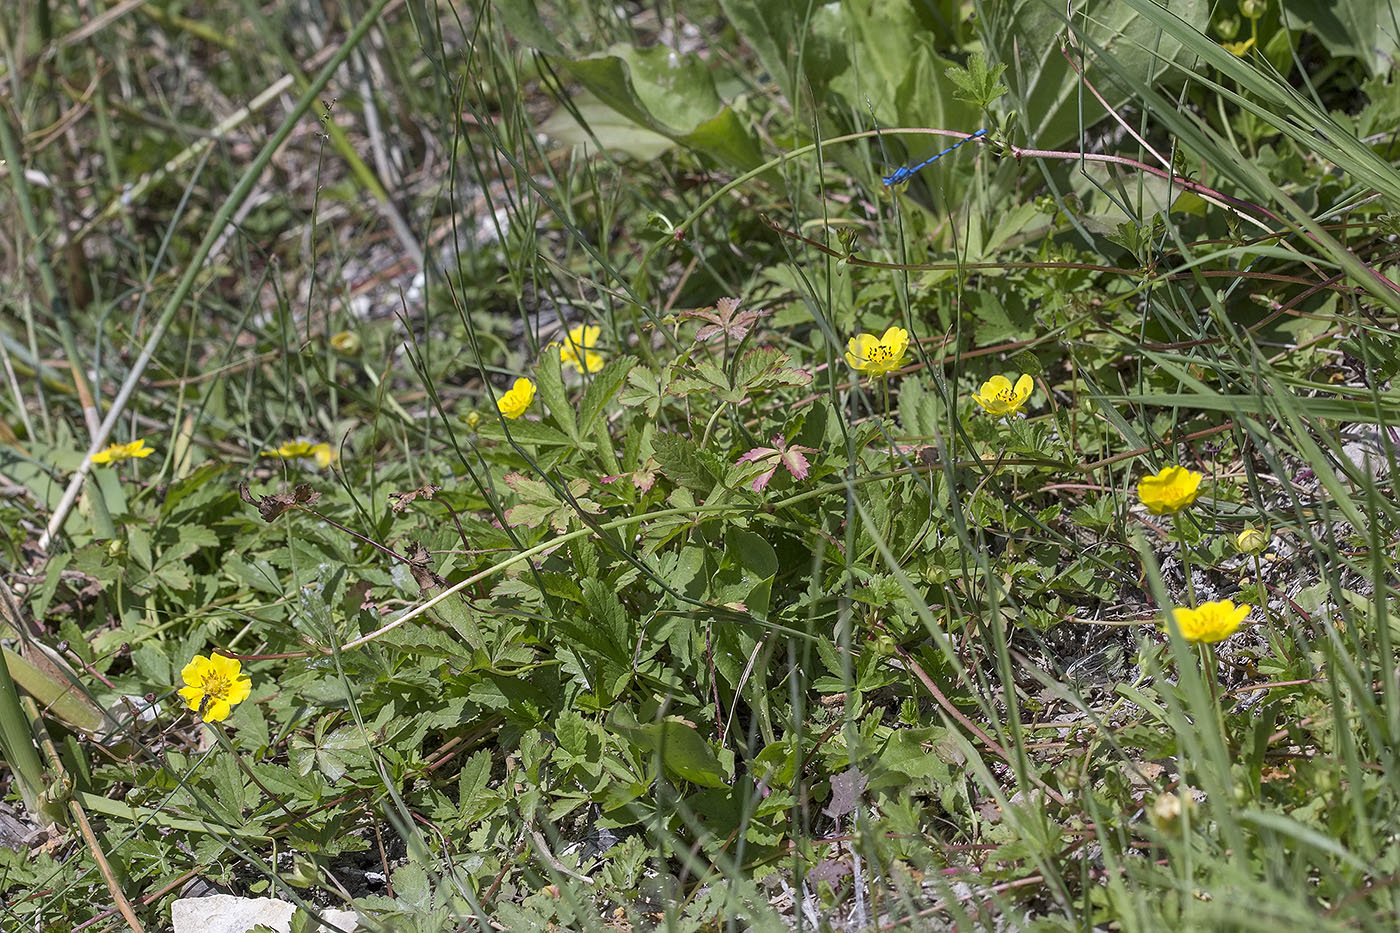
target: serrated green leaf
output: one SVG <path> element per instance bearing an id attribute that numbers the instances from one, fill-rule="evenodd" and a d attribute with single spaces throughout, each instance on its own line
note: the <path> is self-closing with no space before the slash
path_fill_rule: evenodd
<path id="1" fill-rule="evenodd" d="M 630 659 L 633 645 L 632 627 L 629 623 L 627 614 L 614 589 L 605 581 L 595 576 L 582 581 L 583 603 L 590 620 L 607 639 L 612 657 L 621 660 Z"/>
<path id="2" fill-rule="evenodd" d="M 723 474 L 723 470 L 713 467 L 702 451 L 689 439 L 677 434 L 663 432 L 655 435 L 653 439 L 654 454 L 663 474 L 679 485 L 699 493 L 710 493 Z"/>
<path id="3" fill-rule="evenodd" d="M 619 403 L 626 407 L 642 406 L 649 418 L 656 418 L 665 392 L 664 379 L 650 368 L 636 367 L 627 373 L 627 388 L 623 389 L 619 397 Z"/>
<path id="4" fill-rule="evenodd" d="M 193 585 L 193 580 L 190 575 L 187 565 L 181 560 L 169 563 L 163 563 L 153 571 L 152 577 L 171 590 L 180 591 L 189 590 Z"/>
<path id="5" fill-rule="evenodd" d="M 580 438 L 574 410 L 569 400 L 563 381 L 561 360 L 557 351 L 546 349 L 542 352 L 536 368 L 536 380 L 539 393 L 549 414 L 570 440 L 576 443 Z"/>
<path id="6" fill-rule="evenodd" d="M 537 503 L 522 503 L 505 510 L 505 518 L 514 527 L 537 528 L 555 513 L 557 506 L 542 505 Z"/>
<path id="7" fill-rule="evenodd" d="M 183 559 L 203 547 L 217 547 L 220 542 L 218 536 L 210 529 L 201 525 L 185 524 L 179 526 L 175 541 L 163 548 L 159 559 L 163 563 L 170 560 Z"/>
<path id="8" fill-rule="evenodd" d="M 608 362 L 601 370 L 593 375 L 580 404 L 580 433 L 584 435 L 591 433 L 597 421 L 613 398 L 617 394 L 636 362 L 635 358 L 628 356 L 621 356 Z"/>
<path id="9" fill-rule="evenodd" d="M 595 448 L 591 441 L 573 438 L 562 432 L 540 422 L 518 419 L 505 424 L 499 421 L 484 421 L 479 428 L 479 434 L 484 438 L 495 440 L 505 440 L 507 429 L 510 435 L 517 443 L 541 447 L 564 448 L 574 448 L 587 451 Z"/>
<path id="10" fill-rule="evenodd" d="M 812 376 L 809 372 L 788 366 L 790 358 L 787 354 L 773 347 L 760 347 L 749 351 L 740 359 L 735 382 L 736 386 L 743 387 L 751 390 L 776 387 L 780 385 L 803 386 L 811 384 Z"/>

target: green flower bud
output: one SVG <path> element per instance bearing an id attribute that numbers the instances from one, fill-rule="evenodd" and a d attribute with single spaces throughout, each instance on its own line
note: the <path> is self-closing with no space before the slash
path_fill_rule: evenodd
<path id="1" fill-rule="evenodd" d="M 1262 553 L 1268 546 L 1270 542 L 1270 534 L 1265 530 L 1261 530 L 1249 525 L 1236 536 L 1235 544 L 1240 553 L 1253 554 Z"/>

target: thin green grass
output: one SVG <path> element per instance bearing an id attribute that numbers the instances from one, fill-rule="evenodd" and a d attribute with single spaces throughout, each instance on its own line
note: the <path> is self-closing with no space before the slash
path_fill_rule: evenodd
<path id="1" fill-rule="evenodd" d="M 124 726 L 110 743 L 51 709 L 61 777 L 7 748 L 12 800 L 58 821 L 58 849 L 0 852 L 5 924 L 122 929 L 115 889 L 150 929 L 194 878 L 308 905 L 354 906 L 370 929 L 1090 929 L 1393 929 L 1395 916 L 1397 533 L 1392 162 L 1354 131 L 1387 103 L 1379 81 L 1358 101 L 1337 92 L 1363 63 L 1266 13 L 1259 54 L 1237 59 L 1176 11 L 1137 1 L 1066 22 L 1053 10 L 786 9 L 727 0 L 716 9 L 640 13 L 504 3 L 454 10 L 377 5 L 314 24 L 326 54 L 285 33 L 294 12 L 248 7 L 245 22 L 157 17 L 160 42 L 200 68 L 161 83 L 134 13 L 69 46 L 6 34 L 5 159 L 90 189 L 6 183 L 20 222 L 7 229 L 3 484 L 4 566 L 19 596 L 10 626 L 63 652 L 78 707 L 111 710 Z M 254 691 L 224 725 L 199 726 L 173 693 L 188 658 L 215 649 L 241 657 Z M 690 113 L 694 89 L 661 83 L 644 49 L 718 33 L 727 52 L 704 63 L 731 111 Z M 1244 631 L 1211 653 L 1164 631 L 1170 608 L 1222 597 L 1256 606 Z M 863 380 L 844 362 L 847 338 L 898 324 L 915 337 L 904 371 L 884 383 Z M 1187 512 L 1160 518 L 1138 503 L 1137 480 L 1176 462 L 1206 474 L 1206 492 Z M 878 180 L 937 129 L 966 132 L 991 130 L 890 192 Z M 981 48 L 1009 87 L 981 116 L 945 72 Z M 990 374 L 1036 377 L 1028 412 L 994 419 L 970 400 Z M 141 81 L 68 111 L 51 88 L 85 87 L 100 58 Z M 707 342 L 693 314 L 730 295 L 761 317 Z M 577 326 L 599 328 L 597 371 L 562 367 L 558 345 Z M 91 469 L 86 454 L 143 435 L 159 450 L 150 459 Z M 572 152 L 539 131 L 553 107 L 587 121 Z M 523 421 L 498 414 L 496 400 L 522 375 L 539 387 Z M 614 148 L 641 125 L 672 148 L 649 162 Z M 1230 543 L 1247 524 L 1268 529 L 1272 560 L 1249 560 Z M 101 168 L 44 139 L 65 113 Z M 1119 119 L 1071 125 L 1071 100 L 1093 91 Z M 295 439 L 330 444 L 334 464 L 270 455 Z M 51 807 L 73 800 L 98 831 L 85 843 Z M 762 450 L 805 450 L 754 486 Z M 62 244 L 78 228 L 89 271 L 71 276 Z M 1299 94 L 1286 69 L 1322 61 L 1329 68 Z M 10 720 L 29 721 L 17 691 L 0 683 Z M 899 59 L 871 43 L 921 36 Z M 306 483 L 319 498 L 263 502 Z M 289 110 L 271 90 L 304 90 Z"/>

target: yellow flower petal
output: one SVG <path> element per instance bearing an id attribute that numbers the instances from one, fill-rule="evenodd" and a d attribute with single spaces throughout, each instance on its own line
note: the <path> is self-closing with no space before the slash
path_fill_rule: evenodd
<path id="1" fill-rule="evenodd" d="M 561 362 L 581 372 L 594 373 L 602 369 L 605 361 L 602 354 L 592 351 L 601 333 L 601 327 L 594 325 L 579 325 L 569 330 L 566 341 L 559 349 Z"/>
<path id="2" fill-rule="evenodd" d="M 190 710 L 199 714 L 205 722 L 222 721 L 231 713 L 232 706 L 245 700 L 251 694 L 251 679 L 241 675 L 241 665 L 238 660 L 215 654 L 209 657 L 197 655 L 182 669 L 181 677 L 186 685 L 177 691 Z"/>
<path id="3" fill-rule="evenodd" d="M 1241 42 L 1222 42 L 1220 45 L 1236 57 L 1244 57 L 1255 44 L 1256 40 L 1253 35 L 1248 39 Z"/>
<path id="4" fill-rule="evenodd" d="M 1172 610 L 1172 618 L 1184 639 L 1191 642 L 1210 643 L 1222 641 L 1235 633 L 1253 608 L 1249 605 L 1243 604 L 1237 607 L 1232 600 L 1226 600 L 1202 603 L 1197 608 L 1177 608 Z"/>
<path id="5" fill-rule="evenodd" d="M 1015 414 L 1022 407 L 1034 391 L 1034 379 L 1028 374 L 1021 374 L 1014 385 L 1005 375 L 992 375 L 973 396 L 974 401 L 991 415 Z"/>
<path id="6" fill-rule="evenodd" d="M 1014 387 L 1013 392 L 1016 398 L 1022 402 L 1029 398 L 1033 391 L 1034 387 L 1034 379 L 1028 374 L 1022 374 L 1017 381 Z"/>
<path id="7" fill-rule="evenodd" d="M 197 654 L 181 671 L 181 680 L 192 688 L 203 681 L 204 673 L 209 667 L 209 658 Z"/>
<path id="8" fill-rule="evenodd" d="M 231 705 L 235 705 L 247 699 L 251 692 L 251 678 L 243 677 L 234 681 L 227 698 L 227 702 Z"/>
<path id="9" fill-rule="evenodd" d="M 275 457 L 283 460 L 312 459 L 318 467 L 323 469 L 331 465 L 336 459 L 336 454 L 329 444 L 324 442 L 314 444 L 305 440 L 292 440 L 284 443 L 274 450 L 265 450 L 260 452 L 261 457 Z"/>
<path id="10" fill-rule="evenodd" d="M 511 389 L 499 396 L 497 400 L 497 407 L 501 414 L 510 419 L 517 419 L 528 409 L 536 393 L 536 384 L 526 378 L 518 378 Z"/>
<path id="11" fill-rule="evenodd" d="M 336 352 L 346 356 L 353 356 L 359 353 L 361 346 L 361 338 L 352 331 L 342 331 L 332 336 L 329 341 Z"/>
<path id="12" fill-rule="evenodd" d="M 1199 495 L 1199 488 L 1203 478 L 1203 474 L 1176 465 L 1166 467 L 1154 475 L 1144 477 L 1138 484 L 1139 498 L 1146 507 L 1155 514 L 1170 514 L 1175 513 L 1191 505 Z"/>
<path id="13" fill-rule="evenodd" d="M 880 338 L 865 332 L 849 339 L 845 360 L 853 370 L 875 376 L 882 376 L 896 370 L 903 364 L 909 341 L 909 333 L 899 326 L 890 326 Z"/>
<path id="14" fill-rule="evenodd" d="M 595 346 L 601 331 L 600 326 L 590 325 L 579 325 L 569 330 L 568 336 L 571 346 L 582 349 L 589 349 Z"/>
<path id="15" fill-rule="evenodd" d="M 132 442 L 125 444 L 112 443 L 107 447 L 92 456 L 91 461 L 95 464 L 108 464 L 134 458 L 145 458 L 154 452 L 153 448 L 147 447 L 143 437 Z"/>

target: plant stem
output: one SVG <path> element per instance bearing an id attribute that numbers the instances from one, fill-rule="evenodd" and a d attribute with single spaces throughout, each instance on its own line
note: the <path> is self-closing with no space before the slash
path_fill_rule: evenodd
<path id="1" fill-rule="evenodd" d="M 1220 694 L 1217 671 L 1218 665 L 1213 644 L 1202 642 L 1198 644 L 1203 673 L 1208 688 L 1218 730 L 1224 747 L 1228 750 L 1230 746 L 1229 735 L 1226 728 L 1224 713 L 1219 701 Z"/>
<path id="2" fill-rule="evenodd" d="M 890 408 L 890 393 L 888 372 L 880 376 L 882 391 L 886 437 L 889 438 L 889 452 L 888 469 L 893 470 L 896 464 L 896 458 L 893 439 L 889 434 Z"/>
<path id="3" fill-rule="evenodd" d="M 1269 605 L 1269 597 L 1266 585 L 1263 578 L 1261 556 L 1258 552 L 1252 556 L 1256 575 L 1255 581 L 1259 594 L 1260 607 L 1264 615 L 1269 635 L 1270 644 L 1276 656 L 1282 661 L 1284 655 L 1278 629 L 1275 625 Z"/>
<path id="4" fill-rule="evenodd" d="M 1219 693 L 1215 654 L 1212 644 L 1205 642 L 1199 642 L 1198 646 L 1203 672 L 1208 685 L 1212 702 L 1217 702 Z"/>
<path id="5" fill-rule="evenodd" d="M 1193 578 L 1190 547 L 1187 541 L 1183 515 L 1178 513 L 1174 520 L 1174 526 L 1181 548 L 1181 557 L 1183 565 L 1189 607 L 1195 609 L 1197 604 Z"/>

